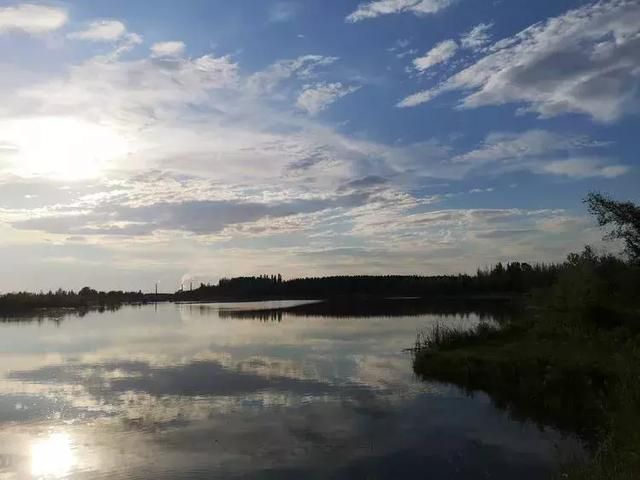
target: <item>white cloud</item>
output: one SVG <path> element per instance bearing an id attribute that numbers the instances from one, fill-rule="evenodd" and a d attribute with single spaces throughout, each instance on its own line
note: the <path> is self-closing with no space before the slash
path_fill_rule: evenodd
<path id="1" fill-rule="evenodd" d="M 453 40 L 447 40 L 439 43 L 426 54 L 413 60 L 414 68 L 420 72 L 423 72 L 438 64 L 445 63 L 455 55 L 458 49 L 457 43 Z"/>
<path id="2" fill-rule="evenodd" d="M 346 86 L 339 82 L 334 83 L 319 83 L 312 85 L 305 85 L 295 104 L 301 109 L 312 115 L 317 114 L 339 99 L 358 90 L 360 87 L 350 86 Z"/>
<path id="3" fill-rule="evenodd" d="M 556 133 L 544 130 L 531 130 L 520 133 L 491 133 L 478 148 L 463 154 L 453 157 L 452 162 L 461 165 L 466 165 L 471 171 L 492 164 L 491 170 L 496 173 L 517 170 L 525 170 L 538 174 L 550 174 L 575 178 L 583 178 L 596 177 L 613 178 L 626 174 L 629 170 L 628 166 L 611 163 L 609 159 L 582 152 L 608 147 L 608 143 L 592 141 L 586 136 Z M 559 160 L 560 156 L 567 157 Z"/>
<path id="4" fill-rule="evenodd" d="M 493 24 L 489 24 L 481 23 L 476 26 L 461 36 L 460 42 L 463 48 L 474 50 L 477 50 L 489 43 L 491 38 L 488 32 L 493 26 Z"/>
<path id="5" fill-rule="evenodd" d="M 555 133 L 545 130 L 530 130 L 520 133 L 502 132 L 489 134 L 480 147 L 476 149 L 454 158 L 453 162 L 468 162 L 477 165 L 487 162 L 509 161 L 514 162 L 520 159 L 530 157 L 541 157 L 563 151 L 574 151 L 586 148 L 604 147 L 606 144 L 590 141 L 587 137 Z"/>
<path id="6" fill-rule="evenodd" d="M 154 57 L 177 57 L 181 56 L 184 52 L 186 47 L 185 43 L 181 41 L 170 41 L 166 42 L 162 42 L 156 43 L 151 46 L 151 52 Z"/>
<path id="7" fill-rule="evenodd" d="M 109 54 L 103 57 L 106 60 L 117 60 L 122 54 L 127 52 L 131 50 L 142 43 L 143 43 L 143 38 L 139 34 L 135 33 L 126 33 L 119 41 L 116 45 L 116 48 Z"/>
<path id="8" fill-rule="evenodd" d="M 384 15 L 408 12 L 417 15 L 422 15 L 433 14 L 451 5 L 456 0 L 374 0 L 369 2 L 360 4 L 356 10 L 347 16 L 346 20 L 351 23 Z"/>
<path id="9" fill-rule="evenodd" d="M 144 41 L 139 34 L 127 31 L 126 26 L 121 22 L 117 20 L 99 20 L 90 23 L 86 29 L 81 31 L 71 33 L 67 35 L 69 39 L 96 42 L 102 42 L 114 44 L 113 50 L 106 54 L 96 58 L 96 60 L 105 61 L 113 61 L 118 60 L 121 55 L 131 50 Z"/>
<path id="10" fill-rule="evenodd" d="M 298 114 L 292 107 L 299 95 L 302 82 L 314 77 L 318 68 L 333 62 L 334 58 L 308 55 L 294 60 L 281 61 L 253 75 L 242 75 L 237 64 L 229 57 L 204 56 L 167 62 L 149 58 L 126 60 L 111 55 L 92 58 L 68 69 L 68 73 L 43 82 L 22 86 L 4 106 L 10 123 L 3 122 L 0 131 L 0 143 L 26 145 L 30 136 L 38 134 L 38 142 L 32 142 L 28 151 L 17 154 L 12 150 L 2 154 L 7 160 L 3 167 L 31 174 L 65 174 L 69 169 L 60 166 L 78 164 L 83 160 L 79 152 L 74 151 L 73 159 L 48 161 L 46 151 L 62 152 L 65 139 L 72 135 L 72 128 L 62 128 L 71 122 L 54 122 L 55 118 L 77 119 L 84 128 L 99 131 L 102 138 L 117 137 L 129 154 L 117 160 L 101 162 L 105 168 L 128 172 L 149 168 L 156 168 L 198 175 L 210 175 L 229 184 L 252 182 L 261 185 L 265 180 L 285 176 L 293 185 L 310 175 L 316 175 L 312 181 L 306 181 L 307 188 L 332 188 L 356 169 L 359 162 L 387 155 L 385 146 L 346 138 Z M 354 88 L 346 86 L 341 89 L 331 88 L 327 96 L 307 94 L 301 102 L 314 112 Z M 59 135 L 47 133 L 46 125 L 56 126 Z M 11 120 L 12 115 L 25 117 L 21 123 Z M 22 161 L 29 151 L 33 160 Z M 20 134 L 19 138 L 10 137 L 13 131 Z M 100 170 L 83 168 L 77 172 Z M 40 121 L 45 116 L 50 120 Z"/>
<path id="11" fill-rule="evenodd" d="M 640 3 L 634 0 L 613 0 L 587 5 L 530 27 L 512 37 L 500 41 L 488 48 L 488 54 L 471 66 L 457 73 L 438 86 L 412 95 L 399 103 L 399 107 L 410 107 L 424 103 L 447 91 L 468 91 L 460 107 L 466 108 L 513 103 L 526 104 L 528 109 L 545 118 L 571 112 L 587 114 L 597 121 L 608 122 L 615 121 L 627 113 L 639 111 L 640 73 L 640 60 L 636 54 L 640 47 Z"/>
<path id="12" fill-rule="evenodd" d="M 597 158 L 587 158 L 575 158 L 564 160 L 553 161 L 546 164 L 542 167 L 543 172 L 557 175 L 561 175 L 574 178 L 589 178 L 593 177 L 614 178 L 625 174 L 629 172 L 629 167 L 624 165 L 614 165 L 608 164 Z"/>
<path id="13" fill-rule="evenodd" d="M 294 59 L 281 60 L 271 65 L 264 70 L 253 74 L 248 80 L 249 87 L 255 92 L 270 93 L 284 81 L 294 77 L 302 79 L 307 79 L 314 78 L 318 69 L 332 64 L 338 60 L 338 57 L 334 57 L 317 55 L 303 55 Z"/>
<path id="14" fill-rule="evenodd" d="M 68 37 L 72 39 L 84 40 L 96 42 L 113 42 L 118 40 L 124 36 L 127 31 L 126 27 L 122 22 L 115 20 L 99 20 L 90 23 L 87 29 L 69 34 Z"/>
<path id="15" fill-rule="evenodd" d="M 65 25 L 68 19 L 66 10 L 60 8 L 48 6 L 31 4 L 19 4 L 19 5 L 8 7 L 0 7 L 0 34 L 4 32 L 19 31 L 25 32 L 31 34 L 41 34 L 54 31 L 59 29 Z"/>
<path id="16" fill-rule="evenodd" d="M 57 115 L 67 114 L 91 116 L 107 119 L 113 122 L 114 118 L 120 123 L 141 121 L 147 123 L 172 108 L 185 108 L 188 103 L 207 100 L 207 91 L 236 86 L 238 66 L 228 56 L 218 57 L 205 55 L 194 59 L 185 59 L 169 64 L 146 59 L 124 61 L 112 56 L 94 58 L 69 70 L 69 74 L 35 86 L 26 86 L 20 91 L 18 99 L 39 102 L 41 111 L 48 110 Z"/>
<path id="17" fill-rule="evenodd" d="M 438 96 L 439 92 L 432 90 L 424 90 L 409 96 L 405 98 L 396 105 L 400 108 L 414 107 L 428 102 L 437 96 Z"/>

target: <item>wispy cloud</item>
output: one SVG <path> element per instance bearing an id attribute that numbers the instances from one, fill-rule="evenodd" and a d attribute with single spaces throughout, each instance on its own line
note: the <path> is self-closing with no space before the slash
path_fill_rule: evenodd
<path id="1" fill-rule="evenodd" d="M 552 161 L 544 165 L 542 169 L 544 172 L 556 175 L 562 175 L 574 178 L 590 178 L 594 177 L 613 178 L 629 173 L 630 167 L 623 165 L 610 164 L 599 158 L 594 158 L 586 157 L 584 158 L 576 158 Z"/>
<path id="2" fill-rule="evenodd" d="M 290 1 L 280 1 L 270 6 L 268 14 L 269 21 L 275 23 L 279 23 L 288 22 L 294 19 L 298 13 L 301 7 L 299 3 L 297 3 Z"/>
<path id="3" fill-rule="evenodd" d="M 406 12 L 418 15 L 424 15 L 433 14 L 453 4 L 455 0 L 375 0 L 365 3 L 361 3 L 356 10 L 346 17 L 346 21 L 352 23 L 385 15 L 402 13 Z"/>
<path id="4" fill-rule="evenodd" d="M 101 20 L 97 21 L 91 22 L 86 29 L 81 31 L 70 33 L 67 37 L 74 39 L 84 40 L 98 42 L 113 42 L 123 37 L 127 31 L 126 27 L 122 22 L 115 20 Z"/>
<path id="5" fill-rule="evenodd" d="M 487 162 L 516 161 L 523 158 L 540 157 L 565 151 L 575 151 L 587 148 L 596 148 L 606 146 L 606 143 L 592 141 L 587 137 L 555 133 L 547 130 L 529 130 L 521 133 L 505 132 L 491 133 L 478 148 L 454 158 L 454 162 L 469 162 L 477 165 Z"/>
<path id="6" fill-rule="evenodd" d="M 346 86 L 339 82 L 334 83 L 319 83 L 311 85 L 305 85 L 297 99 L 296 104 L 299 108 L 307 112 L 312 115 L 314 115 L 324 110 L 330 105 L 339 99 L 356 91 L 360 88 L 356 86 Z"/>
<path id="7" fill-rule="evenodd" d="M 556 175 L 579 179 L 596 177 L 613 178 L 629 173 L 629 166 L 617 164 L 602 154 L 595 155 L 592 151 L 603 149 L 609 145 L 605 142 L 594 141 L 585 136 L 555 133 L 545 130 L 531 130 L 520 133 L 491 133 L 478 148 L 456 156 L 452 159 L 454 163 L 467 166 L 472 170 L 486 168 L 489 164 L 494 172 L 526 170 L 536 174 Z"/>
<path id="8" fill-rule="evenodd" d="M 462 35 L 460 39 L 460 43 L 463 48 L 474 50 L 477 50 L 483 47 L 490 42 L 491 38 L 489 32 L 493 26 L 492 24 L 481 23 Z"/>
<path id="9" fill-rule="evenodd" d="M 281 60 L 271 65 L 263 71 L 257 72 L 250 77 L 248 82 L 250 87 L 255 91 L 268 92 L 272 91 L 284 81 L 294 76 L 301 79 L 308 79 L 313 78 L 319 69 L 330 65 L 337 61 L 337 57 L 308 54 L 294 59 Z"/>
<path id="10" fill-rule="evenodd" d="M 434 66 L 440 64 L 448 62 L 452 58 L 454 57 L 458 49 L 457 43 L 453 40 L 446 40 L 439 43 L 423 56 L 413 60 L 413 63 L 416 70 L 420 72 L 424 72 Z"/>
<path id="11" fill-rule="evenodd" d="M 451 77 L 438 86 L 413 94 L 400 102 L 399 107 L 413 107 L 429 101 L 440 94 L 451 91 L 469 92 L 462 101 L 461 108 L 475 108 L 487 105 L 518 103 L 527 105 L 529 110 L 543 117 L 550 117 L 566 113 L 583 113 L 598 121 L 611 122 L 638 108 L 637 92 L 640 87 L 639 64 L 634 52 L 640 48 L 640 5 L 634 0 L 615 0 L 587 5 L 530 27 L 489 47 L 488 54 L 474 64 Z"/>

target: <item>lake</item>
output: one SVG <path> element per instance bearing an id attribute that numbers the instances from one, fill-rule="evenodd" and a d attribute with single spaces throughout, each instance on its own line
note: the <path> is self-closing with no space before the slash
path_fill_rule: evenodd
<path id="1" fill-rule="evenodd" d="M 579 450 L 577 441 L 554 430 L 511 418 L 482 393 L 469 395 L 455 386 L 419 381 L 413 374 L 410 354 L 404 350 L 413 345 L 417 333 L 439 323 L 468 329 L 493 318 L 486 313 L 434 313 L 406 303 L 411 299 L 396 299 L 377 315 L 368 308 L 348 308 L 341 312 L 302 302 L 274 302 L 223 304 L 165 304 L 125 307 L 116 311 L 60 314 L 0 323 L 0 478 L 95 479 L 323 478 L 542 479 Z"/>

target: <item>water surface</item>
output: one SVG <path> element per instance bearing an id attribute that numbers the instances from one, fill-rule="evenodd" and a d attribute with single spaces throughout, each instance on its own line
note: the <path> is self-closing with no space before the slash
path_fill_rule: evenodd
<path id="1" fill-rule="evenodd" d="M 54 320 L 41 316 L 36 321 L 0 322 L 0 479 L 47 478 L 171 479 L 178 478 L 324 478 L 537 479 L 545 476 L 575 448 L 575 442 L 548 428 L 515 421 L 496 408 L 484 394 L 469 396 L 453 386 L 421 382 L 413 376 L 409 354 L 402 351 L 413 344 L 416 333 L 438 322 L 459 327 L 472 327 L 482 320 L 478 314 L 452 315 L 426 313 L 397 299 L 397 311 L 387 306 L 378 317 L 368 308 L 349 308 L 347 313 L 328 311 L 318 304 L 283 310 L 301 302 L 272 302 L 241 304 L 129 306 L 114 312 L 58 315 Z"/>

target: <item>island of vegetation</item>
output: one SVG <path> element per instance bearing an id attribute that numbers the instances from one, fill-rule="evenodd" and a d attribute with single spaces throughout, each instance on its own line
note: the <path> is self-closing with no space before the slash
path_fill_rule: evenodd
<path id="1" fill-rule="evenodd" d="M 94 309 L 108 309 L 117 308 L 126 304 L 142 304 L 159 300 L 160 296 L 145 294 L 140 291 L 136 292 L 111 291 L 107 292 L 95 290 L 89 287 L 84 287 L 78 292 L 60 289 L 54 291 L 34 293 L 28 292 L 19 292 L 7 293 L 0 295 L 0 315 L 21 315 L 37 313 L 39 311 L 66 310 L 88 311 Z"/>

